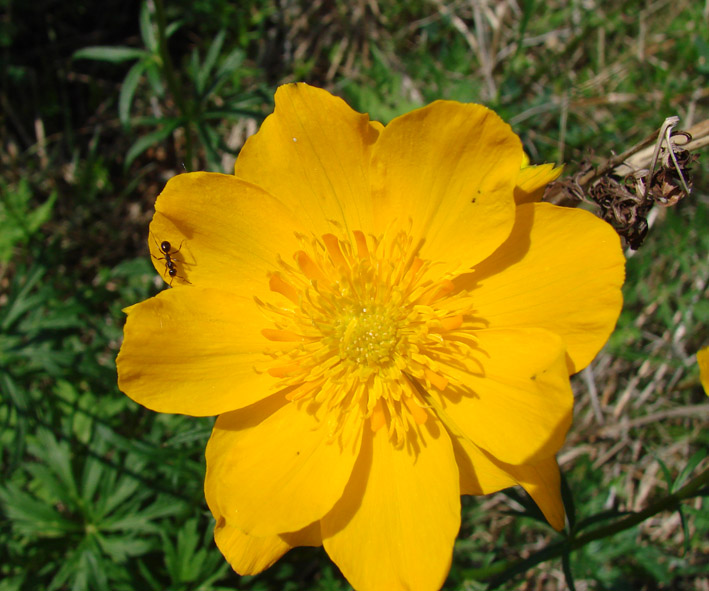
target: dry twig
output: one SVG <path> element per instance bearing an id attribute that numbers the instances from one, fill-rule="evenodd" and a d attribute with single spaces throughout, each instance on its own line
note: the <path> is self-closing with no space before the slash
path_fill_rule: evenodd
<path id="1" fill-rule="evenodd" d="M 697 156 L 691 152 L 709 144 L 709 120 L 696 125 L 688 131 L 672 131 L 680 119 L 670 116 L 659 130 L 628 150 L 611 158 L 595 169 L 588 163 L 575 175 L 563 178 L 549 186 L 543 200 L 560 205 L 574 206 L 583 201 L 592 204 L 600 210 L 600 217 L 611 223 L 632 249 L 636 249 L 642 244 L 648 229 L 647 215 L 654 204 L 672 206 L 690 193 L 692 184 L 690 175 L 691 167 Z"/>

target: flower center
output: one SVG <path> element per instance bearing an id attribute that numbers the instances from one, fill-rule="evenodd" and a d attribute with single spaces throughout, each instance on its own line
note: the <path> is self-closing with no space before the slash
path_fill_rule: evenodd
<path id="1" fill-rule="evenodd" d="M 397 332 L 396 321 L 384 312 L 377 310 L 369 310 L 365 307 L 361 311 L 354 315 L 347 314 L 338 320 L 335 330 L 336 337 L 339 341 L 340 358 L 344 361 L 357 365 L 378 366 L 391 362 L 397 338 Z"/>
<path id="2" fill-rule="evenodd" d="M 340 431 L 346 418 L 357 412 L 362 419 L 369 419 L 374 430 L 387 425 L 391 438 L 400 443 L 411 424 L 421 424 L 428 418 L 428 405 L 421 395 L 422 389 L 444 391 L 450 380 L 443 369 L 446 361 L 471 348 L 469 335 L 462 338 L 459 330 L 464 322 L 470 323 L 468 293 L 451 295 L 453 284 L 448 277 L 432 277 L 431 264 L 417 256 L 418 249 L 406 232 L 367 239 L 362 232 L 354 232 L 352 242 L 327 234 L 318 239 L 301 238 L 304 248 L 294 254 L 295 266 L 279 260 L 279 271 L 269 278 L 270 289 L 290 300 L 286 305 L 256 301 L 276 328 L 263 329 L 263 333 L 275 346 L 265 352 L 271 359 L 266 371 L 279 380 L 275 384 L 292 401 L 305 401 L 315 413 L 323 412 L 334 434 Z"/>

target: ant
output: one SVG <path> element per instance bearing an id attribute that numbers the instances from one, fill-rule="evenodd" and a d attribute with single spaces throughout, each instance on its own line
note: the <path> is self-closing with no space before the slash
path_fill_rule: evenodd
<path id="1" fill-rule="evenodd" d="M 172 286 L 172 283 L 175 277 L 181 279 L 189 284 L 192 284 L 184 277 L 179 276 L 176 264 L 176 260 L 172 258 L 175 255 L 180 252 L 184 239 L 180 244 L 177 250 L 173 252 L 171 243 L 166 240 L 158 244 L 156 239 L 154 238 L 156 245 L 158 245 L 160 250 L 163 255 L 161 258 L 151 254 L 151 256 L 157 260 L 165 260 L 165 270 L 170 277 L 170 281 L 169 285 Z"/>

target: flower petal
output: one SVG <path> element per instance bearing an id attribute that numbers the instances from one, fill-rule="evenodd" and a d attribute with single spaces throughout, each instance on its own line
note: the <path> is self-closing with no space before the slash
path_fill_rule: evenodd
<path id="1" fill-rule="evenodd" d="M 327 422 L 320 421 L 303 405 L 287 402 L 284 394 L 278 394 L 251 407 L 219 416 L 206 450 L 207 466 L 205 493 L 210 509 L 246 533 L 257 536 L 268 536 L 298 530 L 319 519 L 330 510 L 342 494 L 359 452 L 361 437 L 356 431 L 349 432 L 346 446 L 340 439 L 331 440 Z"/>
<path id="2" fill-rule="evenodd" d="M 428 421 L 420 428 L 419 437 L 411 437 L 400 449 L 393 446 L 384 428 L 373 433 L 366 428 L 361 453 L 343 498 L 322 521 L 322 532 L 325 549 L 354 588 L 371 591 L 436 590 L 442 586 L 450 566 L 454 541 L 460 525 L 460 505 L 457 470 L 448 434 L 434 421 Z"/>
<path id="3" fill-rule="evenodd" d="M 443 396 L 449 403 L 445 411 L 457 428 L 475 444 L 503 462 L 517 465 L 539 461 L 555 454 L 561 446 L 571 422 L 573 398 L 565 363 L 565 353 L 562 339 L 551 332 L 539 329 L 482 330 L 474 332 L 480 351 L 476 366 L 463 370 L 459 367 L 448 367 L 446 371 L 462 386 L 449 385 Z"/>
<path id="4" fill-rule="evenodd" d="M 272 565 L 289 550 L 298 546 L 321 546 L 319 523 L 315 523 L 299 531 L 278 536 L 256 537 L 247 534 L 227 522 L 223 518 L 219 518 L 215 527 L 214 535 L 216 544 L 221 552 L 236 572 L 242 575 L 254 575 L 268 568 Z"/>
<path id="5" fill-rule="evenodd" d="M 562 166 L 557 167 L 551 163 L 535 166 L 526 166 L 521 169 L 514 192 L 515 201 L 519 206 L 523 203 L 527 203 L 540 201 L 543 197 L 546 185 L 558 178 L 563 170 Z"/>
<path id="6" fill-rule="evenodd" d="M 299 215 L 306 226 L 318 235 L 333 231 L 332 221 L 346 229 L 368 231 L 372 220 L 369 177 L 370 150 L 379 133 L 377 127 L 370 124 L 368 115 L 355 112 L 342 100 L 321 89 L 301 83 L 279 86 L 275 96 L 275 112 L 266 119 L 257 133 L 248 139 L 240 153 L 235 166 L 235 174 L 266 189 Z"/>
<path id="7" fill-rule="evenodd" d="M 565 512 L 561 494 L 561 478 L 559 468 L 555 457 L 551 457 L 534 464 L 527 464 L 519 466 L 506 465 L 505 467 L 516 480 L 527 492 L 533 499 L 552 527 L 558 531 L 563 530 L 565 523 Z"/>
<path id="8" fill-rule="evenodd" d="M 461 478 L 461 494 L 482 495 L 493 493 L 520 484 L 533 499 L 551 525 L 558 530 L 563 529 L 565 522 L 565 513 L 561 496 L 559 467 L 554 457 L 543 460 L 535 464 L 526 464 L 517 466 L 501 462 L 465 438 L 454 438 L 453 442 Z"/>
<path id="9" fill-rule="evenodd" d="M 518 206 L 516 223 L 509 238 L 493 255 L 476 267 L 473 272 L 459 277 L 453 282 L 459 287 L 471 290 L 476 315 L 484 320 L 489 328 L 541 327 L 561 335 L 567 348 L 569 372 L 575 373 L 587 365 L 605 343 L 614 327 L 622 305 L 621 287 L 624 279 L 624 259 L 618 236 L 609 225 L 585 211 L 559 207 L 543 203 Z"/>
<path id="10" fill-rule="evenodd" d="M 492 456 L 472 443 L 467 437 L 456 437 L 452 439 L 460 477 L 460 484 L 461 494 L 472 495 L 484 495 L 493 493 L 516 485 L 517 481 L 506 471 L 501 468 Z"/>
<path id="11" fill-rule="evenodd" d="M 699 367 L 700 373 L 700 380 L 706 394 L 709 395 L 709 347 L 705 347 L 698 352 L 696 356 Z"/>
<path id="12" fill-rule="evenodd" d="M 255 372 L 254 366 L 264 361 L 263 350 L 272 345 L 261 333 L 263 317 L 252 300 L 227 292 L 194 286 L 167 290 L 150 299 L 126 309 L 128 316 L 124 330 L 124 340 L 117 359 L 119 388 L 133 400 L 154 411 L 208 416 L 243 407 L 272 394 L 273 379 L 269 374 Z"/>
<path id="13" fill-rule="evenodd" d="M 168 282 L 165 257 L 160 248 L 161 243 L 167 239 L 174 251 L 179 251 L 174 257 L 178 273 L 173 285 L 188 283 L 195 285 L 213 286 L 254 295 L 268 292 L 268 269 L 276 269 L 278 255 L 288 259 L 303 246 L 295 234 L 304 232 L 289 209 L 261 188 L 230 175 L 197 172 L 173 176 L 156 201 L 156 213 L 150 227 L 150 249 L 155 267 Z"/>
<path id="14" fill-rule="evenodd" d="M 413 240 L 426 239 L 421 251 L 421 257 L 446 263 L 459 271 L 472 266 L 492 253 L 507 237 L 512 227 L 514 215 L 513 191 L 523 157 L 520 140 L 496 114 L 483 106 L 444 101 L 437 101 L 428 106 L 398 117 L 386 126 L 375 146 L 372 163 L 373 194 L 378 232 L 383 232 L 395 218 L 404 226 L 411 217 Z"/>

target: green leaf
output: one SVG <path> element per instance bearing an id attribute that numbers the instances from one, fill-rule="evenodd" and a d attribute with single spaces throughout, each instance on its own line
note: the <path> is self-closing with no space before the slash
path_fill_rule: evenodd
<path id="1" fill-rule="evenodd" d="M 141 484 L 138 479 L 128 475 L 121 477 L 117 485 L 111 487 L 112 489 L 105 501 L 104 510 L 105 514 L 109 514 L 127 499 L 131 497 L 138 489 Z"/>
<path id="2" fill-rule="evenodd" d="M 173 515 L 184 509 L 184 505 L 174 499 L 167 499 L 160 496 L 156 501 L 146 508 L 126 515 L 108 519 L 101 524 L 101 531 L 106 532 L 135 531 L 139 531 L 150 533 L 156 532 L 159 528 L 150 521 Z"/>
<path id="3" fill-rule="evenodd" d="M 163 141 L 172 134 L 174 130 L 178 128 L 181 124 L 180 119 L 166 119 L 163 127 L 141 137 L 131 146 L 126 155 L 125 168 L 129 167 L 132 162 L 141 154 L 150 147 Z"/>
<path id="4" fill-rule="evenodd" d="M 30 452 L 36 457 L 45 462 L 54 474 L 56 474 L 65 488 L 64 494 L 61 498 L 70 499 L 68 498 L 79 499 L 78 491 L 71 464 L 71 455 L 68 443 L 65 441 L 58 442 L 49 431 L 43 429 L 37 432 L 37 437 L 39 445 L 34 444 L 30 446 Z"/>
<path id="5" fill-rule="evenodd" d="M 215 37 L 210 46 L 202 66 L 196 71 L 196 86 L 199 94 L 202 94 L 218 58 L 226 36 L 226 32 L 223 28 Z"/>
<path id="6" fill-rule="evenodd" d="M 57 192 L 53 191 L 48 198 L 40 205 L 33 208 L 33 191 L 27 179 L 20 179 L 17 184 L 9 185 L 0 182 L 0 262 L 6 263 L 12 258 L 15 247 L 19 244 L 26 244 L 43 224 L 50 219 L 53 207 L 57 197 Z"/>
<path id="7" fill-rule="evenodd" d="M 511 515 L 529 517 L 538 522 L 548 526 L 548 522 L 541 511 L 528 493 L 522 489 L 515 488 L 511 488 L 502 491 L 504 495 L 505 495 L 523 507 L 523 510 L 519 510 L 511 508 L 502 512 Z"/>
<path id="8" fill-rule="evenodd" d="M 206 156 L 209 169 L 223 172 L 220 156 L 216 149 L 215 145 L 218 141 L 216 132 L 208 126 L 197 123 L 197 130 L 198 135 L 206 152 Z"/>
<path id="9" fill-rule="evenodd" d="M 29 310 L 35 307 L 39 302 L 37 298 L 29 298 L 28 294 L 40 280 L 45 273 L 45 269 L 41 266 L 37 266 L 32 268 L 29 274 L 24 276 L 18 274 L 14 277 L 18 282 L 23 281 L 17 293 L 11 294 L 9 308 L 6 308 L 3 320 L 0 326 L 3 330 L 8 330 L 19 317 Z M 17 284 L 13 280 L 13 291 Z"/>
<path id="10" fill-rule="evenodd" d="M 14 483 L 9 483 L 4 487 L 0 487 L 0 504 L 4 505 L 4 513 L 11 520 L 13 529 L 22 534 L 32 537 L 38 537 L 51 538 L 62 537 L 72 532 L 78 532 L 81 528 L 80 524 L 63 516 L 45 501 L 37 499 L 25 493 Z"/>
<path id="11" fill-rule="evenodd" d="M 151 53 L 158 54 L 159 50 L 158 41 L 152 23 L 148 1 L 144 1 L 141 6 L 139 21 L 140 30 L 142 39 L 145 46 Z"/>
<path id="12" fill-rule="evenodd" d="M 141 49 L 122 46 L 91 46 L 76 51 L 72 56 L 73 59 L 86 59 L 102 61 L 113 63 L 120 63 L 131 60 L 145 58 L 151 54 Z"/>
<path id="13" fill-rule="evenodd" d="M 673 478 L 670 470 L 662 459 L 656 456 L 656 460 L 662 471 L 668 487 L 671 493 L 673 487 L 672 482 L 673 484 Z"/>
<path id="14" fill-rule="evenodd" d="M 148 65 L 147 60 L 141 60 L 132 67 L 124 79 L 119 96 L 118 108 L 119 114 L 119 119 L 124 126 L 129 125 L 130 110 L 134 95 L 143 73 Z"/>
<path id="15" fill-rule="evenodd" d="M 148 539 L 137 539 L 133 536 L 109 537 L 98 535 L 97 539 L 102 551 L 109 556 L 114 562 L 121 563 L 125 562 L 130 557 L 141 556 L 153 550 L 156 546 L 155 541 Z"/>
<path id="16" fill-rule="evenodd" d="M 672 485 L 671 492 L 673 492 L 681 488 L 688 478 L 696 468 L 704 459 L 707 455 L 707 449 L 699 449 L 691 456 L 686 465 L 679 474 Z"/>
<path id="17" fill-rule="evenodd" d="M 92 455 L 86 457 L 82 474 L 81 487 L 81 497 L 87 506 L 92 506 L 92 501 L 97 490 L 99 483 L 106 482 L 109 478 L 108 470 L 104 467 L 99 459 Z M 104 513 L 104 499 L 99 499 L 96 508 L 96 512 L 92 511 L 92 518 L 100 520 Z"/>
<path id="18" fill-rule="evenodd" d="M 576 510 L 572 492 L 565 474 L 561 471 L 561 496 L 569 524 L 569 528 L 571 532 L 575 531 L 576 523 Z"/>
<path id="19" fill-rule="evenodd" d="M 166 26 L 165 35 L 166 39 L 169 39 L 184 23 L 180 20 L 174 22 L 169 24 Z"/>
<path id="20" fill-rule="evenodd" d="M 217 78 L 231 74 L 239 68 L 243 62 L 245 57 L 243 50 L 239 48 L 236 48 L 231 51 L 223 61 L 217 71 Z"/>
<path id="21" fill-rule="evenodd" d="M 155 96 L 159 98 L 165 98 L 165 86 L 163 82 L 162 71 L 159 63 L 152 59 L 147 62 L 146 75 L 148 82 Z"/>
<path id="22" fill-rule="evenodd" d="M 570 556 L 570 552 L 565 552 L 562 556 L 562 568 L 564 575 L 565 580 L 569 591 L 574 591 L 576 590 L 573 576 L 571 568 Z"/>

